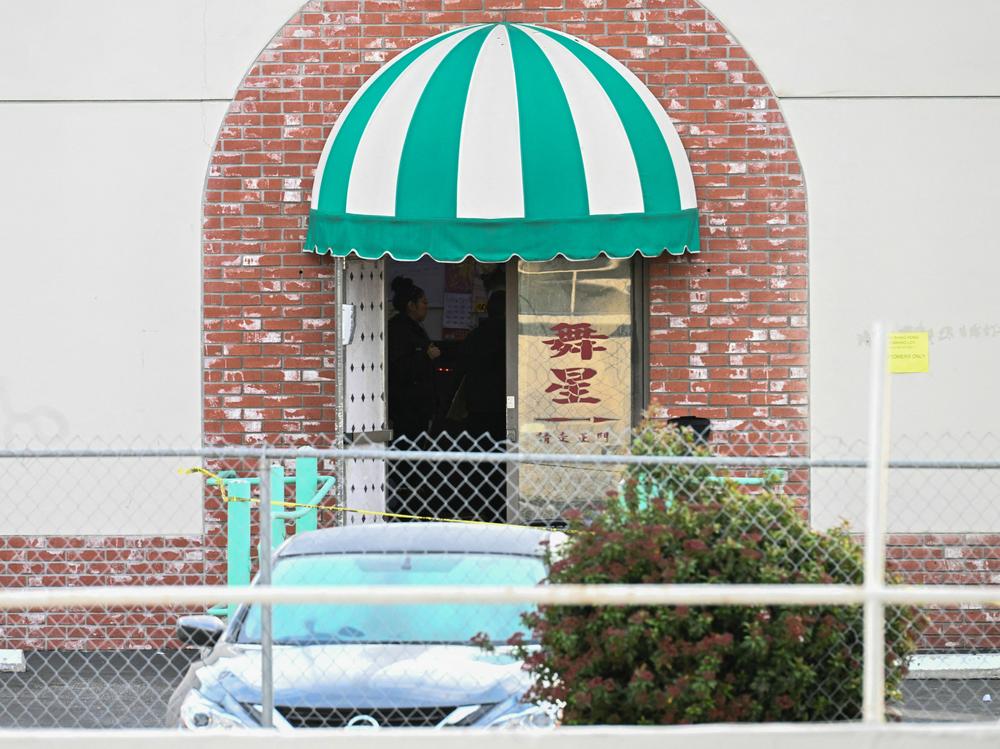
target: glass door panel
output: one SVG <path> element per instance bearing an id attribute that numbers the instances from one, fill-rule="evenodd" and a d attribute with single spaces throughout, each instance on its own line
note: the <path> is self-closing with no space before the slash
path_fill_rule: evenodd
<path id="1" fill-rule="evenodd" d="M 601 257 L 590 261 L 569 261 L 562 258 L 542 263 L 519 262 L 517 273 L 517 441 L 520 452 L 561 453 L 618 453 L 627 446 L 632 423 L 633 377 L 632 260 Z M 606 491 L 614 486 L 619 467 L 577 467 L 521 464 L 518 471 L 519 515 L 524 519 L 557 517 L 568 505 L 589 504 L 602 499 Z"/>

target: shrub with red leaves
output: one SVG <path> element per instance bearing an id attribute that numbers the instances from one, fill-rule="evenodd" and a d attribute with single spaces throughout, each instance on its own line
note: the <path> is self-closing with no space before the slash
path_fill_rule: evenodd
<path id="1" fill-rule="evenodd" d="M 586 606 L 548 606 L 525 617 L 538 645 L 519 645 L 519 651 L 536 680 L 529 699 L 563 705 L 563 724 L 658 724 L 748 721 L 819 721 L 859 719 L 861 712 L 862 608 L 855 606 L 602 607 Z M 550 583 L 612 583 L 861 584 L 863 577 L 862 550 L 843 528 L 824 533 L 813 529 L 792 502 L 769 487 L 752 492 L 706 467 L 689 465 L 631 467 L 622 478 L 621 491 L 608 501 L 603 512 L 588 522 L 571 517 L 573 534 L 550 561 Z M 896 698 L 921 620 L 913 609 L 888 609 L 886 694 Z M 646 429 L 633 442 L 633 454 L 709 455 L 689 430 Z"/>

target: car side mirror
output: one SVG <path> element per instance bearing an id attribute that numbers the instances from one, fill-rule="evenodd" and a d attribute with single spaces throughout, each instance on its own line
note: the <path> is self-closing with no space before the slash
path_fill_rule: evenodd
<path id="1" fill-rule="evenodd" d="M 177 624 L 177 637 L 183 644 L 201 647 L 211 647 L 217 642 L 225 630 L 226 624 L 216 616 L 206 615 L 192 615 L 180 617 Z"/>

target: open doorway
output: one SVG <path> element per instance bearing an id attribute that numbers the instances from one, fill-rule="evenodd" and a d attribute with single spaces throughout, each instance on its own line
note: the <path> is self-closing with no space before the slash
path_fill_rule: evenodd
<path id="1" fill-rule="evenodd" d="M 411 261 L 344 259 L 344 297 L 350 312 L 344 355 L 344 443 L 357 446 L 391 444 L 394 448 L 479 452 L 515 448 L 520 453 L 615 453 L 624 451 L 645 389 L 644 321 L 649 305 L 634 289 L 643 287 L 641 261 L 600 257 L 589 260 L 512 261 L 498 264 Z M 345 492 L 350 506 L 425 518 L 466 518 L 512 522 L 548 521 L 559 517 L 568 505 L 585 504 L 613 487 L 615 472 L 588 465 L 567 466 L 555 461 L 510 463 L 350 459 L 345 464 Z M 408 356 L 422 368 L 422 385 L 412 388 L 412 374 L 400 361 Z M 395 300 L 394 281 L 408 279 L 409 295 Z M 398 337 L 399 326 L 410 332 Z"/>
<path id="2" fill-rule="evenodd" d="M 425 258 L 412 262 L 385 261 L 387 411 L 395 448 L 404 449 L 438 449 L 484 452 L 505 450 L 509 353 L 506 311 L 508 306 L 506 263 L 488 264 L 469 258 L 460 263 L 441 263 Z M 397 461 L 387 475 L 387 502 L 390 512 L 427 517 L 455 517 L 502 522 L 507 519 L 506 467 L 502 464 L 457 462 L 430 464 L 414 461 Z"/>

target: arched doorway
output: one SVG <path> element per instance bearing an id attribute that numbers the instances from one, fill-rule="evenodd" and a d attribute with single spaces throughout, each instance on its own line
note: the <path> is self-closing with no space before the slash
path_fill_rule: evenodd
<path id="1" fill-rule="evenodd" d="M 807 316 L 807 224 L 804 183 L 792 140 L 772 92 L 748 55 L 699 3 L 689 0 L 676 8 L 507 10 L 507 21 L 527 22 L 580 36 L 624 60 L 671 115 L 692 166 L 701 214 L 699 257 L 678 261 L 664 254 L 645 263 L 640 287 L 649 310 L 636 386 L 656 417 L 705 415 L 730 442 L 749 441 L 749 434 L 781 434 L 779 449 L 800 455 L 808 451 L 806 379 L 791 377 L 786 361 L 806 354 L 808 329 L 797 324 Z M 217 142 L 205 196 L 204 267 L 205 291 L 205 439 L 210 443 L 330 444 L 337 431 L 337 307 L 334 266 L 329 259 L 302 253 L 314 176 L 325 142 L 352 94 L 400 50 L 453 26 L 500 21 L 499 13 L 483 10 L 451 10 L 443 5 L 423 10 L 318 13 L 308 10 L 291 19 L 257 60 L 238 91 Z M 773 328 L 768 312 L 779 307 L 788 326 Z"/>

